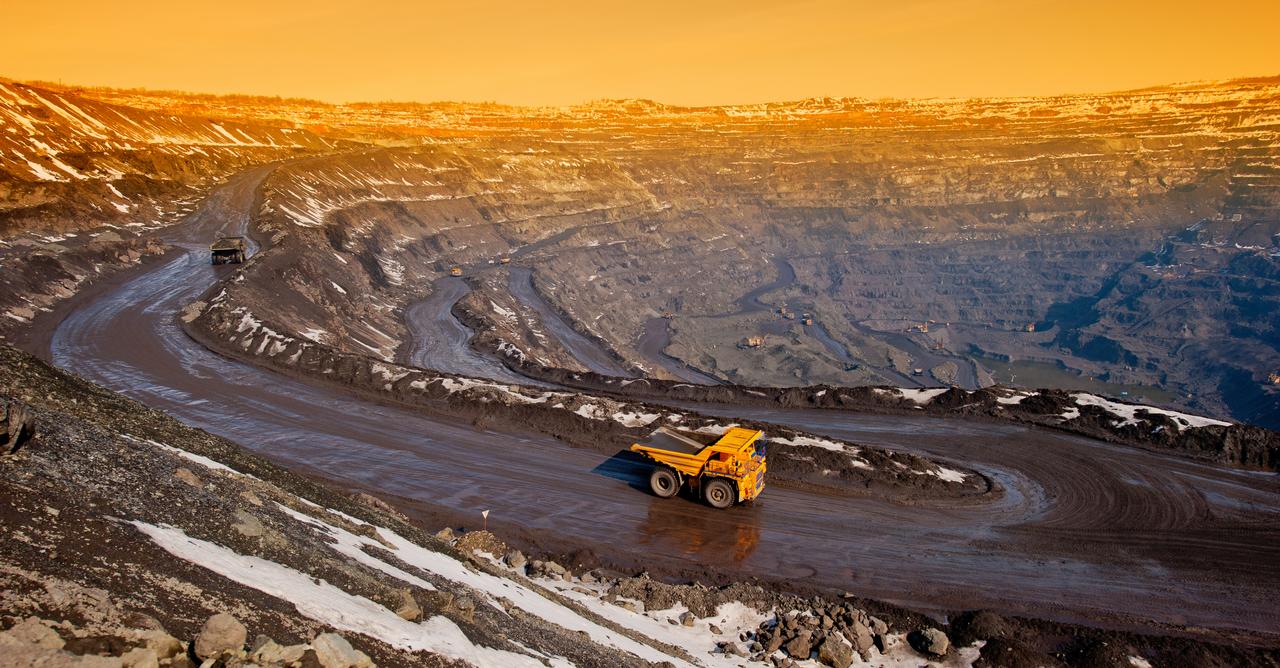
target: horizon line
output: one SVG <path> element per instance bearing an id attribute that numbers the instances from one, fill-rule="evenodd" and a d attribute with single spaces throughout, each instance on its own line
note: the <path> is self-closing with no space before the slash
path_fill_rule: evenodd
<path id="1" fill-rule="evenodd" d="M 0 75 L 0 82 L 43 88 L 148 94 L 164 94 L 226 99 L 237 98 L 274 98 L 282 101 L 301 102 L 337 107 L 363 105 L 451 105 L 496 106 L 518 109 L 569 109 L 607 102 L 644 102 L 681 110 L 719 109 L 787 104 L 821 99 L 852 100 L 871 102 L 891 101 L 914 102 L 937 101 L 1050 99 L 1069 97 L 1097 96 L 1101 97 L 1140 93 L 1170 88 L 1204 86 L 1237 83 L 1280 83 L 1280 72 L 1273 74 L 1248 75 L 1218 79 L 1187 80 L 1151 84 L 1137 87 L 1102 91 L 1082 91 L 1019 95 L 923 96 L 887 96 L 817 95 L 790 99 L 749 102 L 709 104 L 679 104 L 663 102 L 651 97 L 602 97 L 566 104 L 525 104 L 484 100 L 455 100 L 369 99 L 335 102 L 319 98 L 278 94 L 238 92 L 214 92 L 165 88 L 150 88 L 145 86 L 121 87 L 36 79 L 18 79 Z"/>

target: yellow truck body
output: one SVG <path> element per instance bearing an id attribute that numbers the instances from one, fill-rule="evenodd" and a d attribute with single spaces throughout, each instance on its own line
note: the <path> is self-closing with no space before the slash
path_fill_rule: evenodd
<path id="1" fill-rule="evenodd" d="M 665 498 L 673 496 L 686 486 L 699 494 L 713 507 L 726 508 L 738 502 L 754 501 L 764 489 L 767 460 L 761 431 L 731 426 L 714 443 L 706 444 L 671 429 L 661 427 L 644 440 L 633 444 L 629 449 L 658 464 L 650 476 L 650 486 L 656 495 Z"/>

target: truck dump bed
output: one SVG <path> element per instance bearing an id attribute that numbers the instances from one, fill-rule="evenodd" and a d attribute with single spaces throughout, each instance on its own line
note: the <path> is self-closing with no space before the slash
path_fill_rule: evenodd
<path id="1" fill-rule="evenodd" d="M 707 445 L 691 439 L 664 427 L 659 428 L 636 444 L 649 449 L 666 451 L 692 455 L 696 455 Z"/>
<path id="2" fill-rule="evenodd" d="M 239 251 L 245 249 L 244 237 L 238 236 L 232 237 L 222 237 L 218 239 L 210 246 L 210 250 L 215 252 L 220 251 Z"/>

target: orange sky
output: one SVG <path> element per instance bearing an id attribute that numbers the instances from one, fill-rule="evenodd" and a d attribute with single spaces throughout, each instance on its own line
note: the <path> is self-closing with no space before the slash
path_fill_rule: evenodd
<path id="1" fill-rule="evenodd" d="M 1180 81 L 1280 74 L 1280 0 L 1165 0 L 1158 2 L 1079 0 L 893 0 L 889 2 L 718 0 L 411 2 L 387 0 L 348 2 L 277 0 L 208 2 L 68 0 L 3 0 L 0 34 L 0 75 L 18 79 L 62 80 L 67 83 L 313 97 L 333 101 L 376 100 L 459 100 L 561 105 L 605 97 L 646 97 L 677 104 L 739 103 L 821 96 L 910 97 L 1044 94 L 1113 90 Z"/>

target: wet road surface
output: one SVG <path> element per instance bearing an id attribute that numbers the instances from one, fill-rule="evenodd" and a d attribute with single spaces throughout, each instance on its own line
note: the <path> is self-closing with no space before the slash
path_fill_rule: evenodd
<path id="1" fill-rule="evenodd" d="M 205 243 L 218 233 L 245 230 L 256 186 L 269 169 L 250 170 L 213 194 L 197 212 L 168 235 L 189 250 L 79 307 L 54 331 L 50 352 L 56 364 L 236 442 L 281 464 L 314 472 L 330 480 L 462 511 L 491 510 L 495 518 L 590 544 L 603 553 L 610 549 L 708 566 L 741 575 L 793 579 L 923 609 L 987 608 L 1063 620 L 1100 619 L 1138 628 L 1148 621 L 1260 632 L 1280 639 L 1280 601 L 1272 595 L 1280 583 L 1280 497 L 1275 476 L 1235 471 L 1027 428 L 931 418 L 857 416 L 832 412 L 735 410 L 738 415 L 794 424 L 834 435 L 933 455 L 979 469 L 1003 485 L 1007 493 L 981 502 L 902 505 L 872 499 L 842 498 L 772 487 L 758 504 L 717 512 L 683 498 L 661 501 L 637 489 L 647 471 L 627 460 L 567 447 L 549 437 L 508 435 L 367 402 L 219 357 L 187 338 L 176 324 L 175 313 L 233 268 L 209 266 Z"/>

